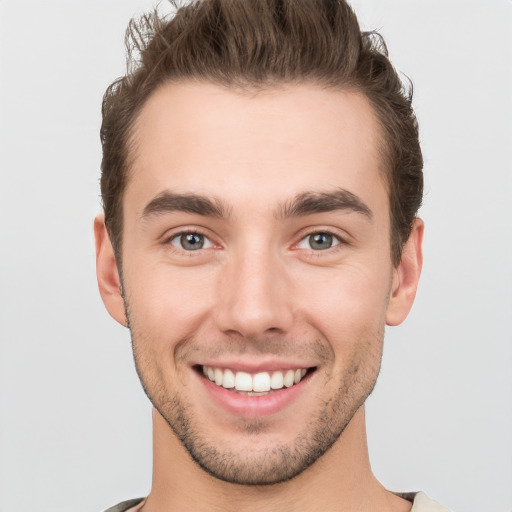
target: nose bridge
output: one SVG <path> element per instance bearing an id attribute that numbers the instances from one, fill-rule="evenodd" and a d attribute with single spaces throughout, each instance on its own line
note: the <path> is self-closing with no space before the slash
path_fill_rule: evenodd
<path id="1" fill-rule="evenodd" d="M 246 337 L 254 337 L 271 330 L 287 331 L 291 321 L 291 297 L 287 294 L 284 264 L 280 255 L 267 244 L 253 240 L 233 251 L 229 258 L 223 273 L 219 299 L 219 327 L 225 331 L 236 331 Z"/>

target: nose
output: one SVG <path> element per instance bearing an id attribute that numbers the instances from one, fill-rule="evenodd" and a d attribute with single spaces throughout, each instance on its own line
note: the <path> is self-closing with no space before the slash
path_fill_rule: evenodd
<path id="1" fill-rule="evenodd" d="M 226 264 L 220 277 L 217 313 L 216 317 L 219 327 L 223 332 L 231 334 L 236 333 L 246 338 L 254 339 L 268 333 L 286 332 L 290 329 L 293 317 L 292 300 L 284 266 L 284 262 L 280 260 L 279 256 L 267 251 L 246 250 L 241 254 L 235 256 Z"/>

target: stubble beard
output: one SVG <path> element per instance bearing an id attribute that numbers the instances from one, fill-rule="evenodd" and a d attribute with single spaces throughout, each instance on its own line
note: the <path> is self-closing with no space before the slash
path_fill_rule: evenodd
<path id="1" fill-rule="evenodd" d="M 383 328 L 366 341 L 360 353 L 365 355 L 351 365 L 340 378 L 336 393 L 320 402 L 316 412 L 305 423 L 299 435 L 292 442 L 250 452 L 226 448 L 221 449 L 210 440 L 201 426 L 207 421 L 195 415 L 187 399 L 178 392 L 166 389 L 163 379 L 163 372 L 148 358 L 146 349 L 151 342 L 147 337 L 135 330 L 127 307 L 127 314 L 131 335 L 136 369 L 144 390 L 154 407 L 165 420 L 190 456 L 202 469 L 212 476 L 226 482 L 244 485 L 268 485 L 281 483 L 291 479 L 302 473 L 324 455 L 342 435 L 350 421 L 374 388 L 380 369 L 382 354 Z M 240 431 L 249 437 L 263 434 L 267 427 L 264 420 L 248 420 L 239 426 Z"/>

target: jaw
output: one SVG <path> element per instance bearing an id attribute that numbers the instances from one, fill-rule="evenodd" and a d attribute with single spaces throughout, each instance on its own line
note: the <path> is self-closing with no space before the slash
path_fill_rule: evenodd
<path id="1" fill-rule="evenodd" d="M 157 405 L 161 416 L 165 419 L 167 433 L 178 439 L 182 450 L 207 473 L 222 481 L 239 484 L 252 485 L 274 484 L 292 479 L 302 473 L 336 445 L 345 429 L 371 389 L 365 389 L 359 397 L 350 396 L 342 383 L 335 383 L 325 370 L 317 369 L 308 374 L 298 384 L 265 395 L 255 396 L 234 392 L 219 386 L 194 368 L 194 375 L 187 384 L 187 397 L 194 396 L 193 404 L 181 394 L 175 392 L 168 401 Z"/>
<path id="2" fill-rule="evenodd" d="M 364 407 L 360 407 L 341 436 L 320 456 L 311 464 L 297 474 L 279 475 L 267 473 L 258 481 L 251 469 L 252 482 L 243 471 L 236 474 L 239 478 L 231 478 L 229 474 L 216 474 L 216 468 L 210 464 L 206 466 L 191 456 L 188 450 L 171 430 L 167 422 L 156 409 L 153 414 L 154 436 L 154 460 L 153 483 L 150 499 L 160 500 L 161 508 L 153 507 L 157 510 L 173 505 L 177 509 L 191 509 L 201 511 L 212 510 L 214 504 L 225 510 L 234 510 L 233 506 L 236 502 L 235 510 L 247 512 L 259 507 L 263 509 L 291 511 L 300 502 L 302 510 L 330 510 L 333 503 L 351 503 L 351 497 L 361 496 L 362 487 L 367 496 L 375 480 L 370 469 L 366 444 Z M 264 455 L 264 443 L 245 448 L 246 454 Z M 282 440 L 267 436 L 269 447 Z M 246 460 L 250 468 L 258 468 L 256 460 Z M 236 446 L 238 438 L 233 436 L 231 444 Z M 264 439 L 264 433 L 260 432 L 260 442 Z M 296 461 L 288 459 L 288 466 Z M 244 433 L 244 439 L 250 437 Z"/>

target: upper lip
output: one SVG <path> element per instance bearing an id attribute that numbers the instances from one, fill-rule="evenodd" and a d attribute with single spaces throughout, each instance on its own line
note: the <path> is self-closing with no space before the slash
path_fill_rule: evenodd
<path id="1" fill-rule="evenodd" d="M 215 368 L 228 369 L 250 373 L 256 373 L 268 371 L 276 371 L 294 369 L 310 368 L 317 365 L 296 361 L 282 361 L 274 359 L 270 360 L 258 360 L 246 361 L 238 359 L 236 360 L 223 359 L 218 361 L 212 360 L 207 360 L 193 363 L 192 366 L 203 366 Z"/>

